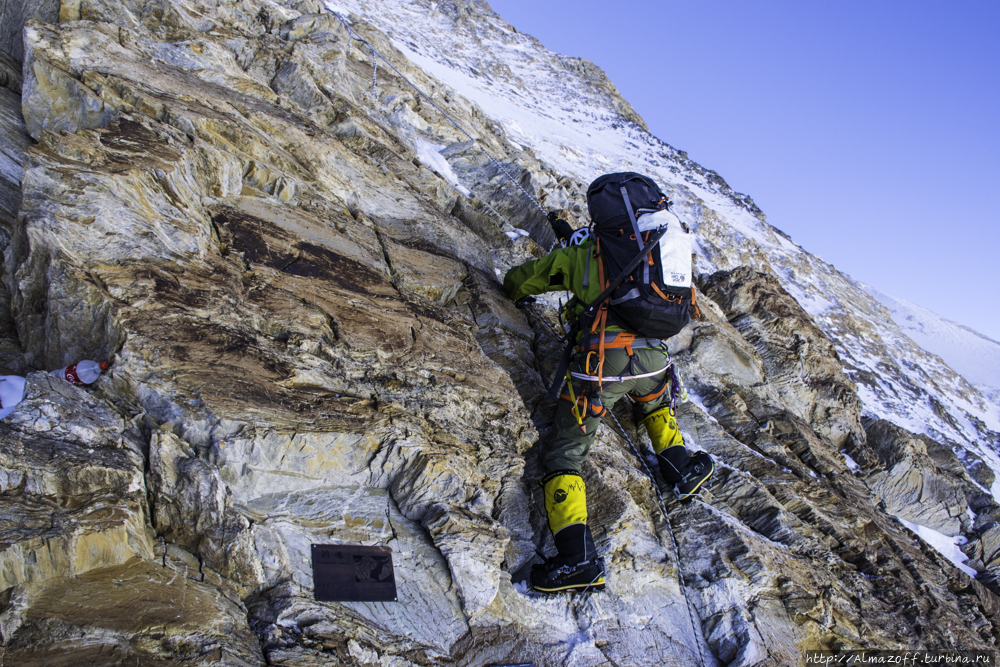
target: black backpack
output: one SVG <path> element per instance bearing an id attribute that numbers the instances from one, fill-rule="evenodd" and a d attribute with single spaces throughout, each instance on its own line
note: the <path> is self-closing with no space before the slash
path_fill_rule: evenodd
<path id="1" fill-rule="evenodd" d="M 669 201 L 653 180 L 636 173 L 627 172 L 602 175 L 588 187 L 587 196 L 593 231 L 604 266 L 604 281 L 612 281 L 635 259 L 653 232 L 640 232 L 637 219 L 641 214 L 665 209 Z M 663 285 L 659 248 L 655 247 L 648 257 L 616 287 L 608 299 L 608 324 L 614 324 L 640 336 L 665 339 L 677 334 L 689 322 L 694 301 L 694 287 L 677 288 Z"/>

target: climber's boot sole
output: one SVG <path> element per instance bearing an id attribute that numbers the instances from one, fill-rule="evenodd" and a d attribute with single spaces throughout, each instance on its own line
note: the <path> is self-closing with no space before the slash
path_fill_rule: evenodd
<path id="1" fill-rule="evenodd" d="M 534 566 L 531 572 L 531 587 L 534 591 L 553 594 L 568 591 L 603 591 L 605 587 L 603 558 L 598 558 L 593 561 L 574 566 L 564 565 L 560 566 L 548 563 Z"/>

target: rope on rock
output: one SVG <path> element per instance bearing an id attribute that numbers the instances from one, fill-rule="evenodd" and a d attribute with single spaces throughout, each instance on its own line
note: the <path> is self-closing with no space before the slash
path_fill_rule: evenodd
<path id="1" fill-rule="evenodd" d="M 368 46 L 371 51 L 373 72 L 372 75 L 372 95 L 376 94 L 377 74 L 377 56 L 382 57 L 370 42 L 362 37 L 352 29 L 348 23 L 336 12 L 329 10 L 346 28 L 350 37 L 355 40 L 359 41 Z"/>
<path id="2" fill-rule="evenodd" d="M 561 340 L 565 337 L 565 333 L 559 333 L 557 329 L 531 304 L 529 303 L 527 307 L 537 320 L 543 322 L 556 337 Z"/>
<path id="3" fill-rule="evenodd" d="M 694 638 L 699 637 L 698 627 L 692 611 L 692 603 L 681 573 L 679 549 L 675 539 L 666 505 L 654 475 L 638 448 L 612 412 L 609 410 L 605 413 L 610 416 L 617 428 L 617 433 L 621 435 L 630 446 L 633 452 L 642 465 L 644 470 L 654 489 L 667 527 L 667 531 L 677 566 L 677 576 L 680 587 L 684 596 Z M 530 302 L 526 308 L 533 314 L 536 319 L 541 321 L 559 338 L 563 337 L 555 328 Z M 699 657 L 703 666 L 705 665 L 703 653 L 699 644 Z M 601 421 L 614 431 L 616 430 L 605 420 Z"/>
<path id="4" fill-rule="evenodd" d="M 654 476 L 638 448 L 618 421 L 612 411 L 608 410 L 606 412 L 614 422 L 617 427 L 617 432 L 626 440 L 641 463 L 656 493 L 668 530 L 667 531 L 674 554 L 677 568 L 677 576 L 680 587 L 684 596 L 693 634 L 696 641 L 700 634 L 697 627 L 692 610 L 692 604 L 681 571 L 679 549 L 676 542 L 664 500 Z M 703 652 L 699 643 L 698 649 L 699 657 L 703 667 L 705 665 Z M 607 421 L 603 421 L 606 425 L 610 426 Z"/>
<path id="5" fill-rule="evenodd" d="M 515 226 L 502 215 L 487 202 L 481 199 L 479 200 L 485 208 L 499 219 L 515 229 L 519 229 Z"/>
<path id="6" fill-rule="evenodd" d="M 463 128 L 448 114 L 425 93 L 405 76 L 368 41 L 359 35 L 351 26 L 348 21 L 335 11 L 329 10 L 345 27 L 350 37 L 365 44 L 371 49 L 373 56 L 373 94 L 375 90 L 375 76 L 377 69 L 376 55 L 404 81 L 425 99 L 457 129 L 477 145 L 490 159 L 495 165 L 543 215 L 547 215 L 545 209 L 520 185 L 500 162 L 487 150 L 484 145 Z M 495 213 L 491 207 L 486 206 Z"/>

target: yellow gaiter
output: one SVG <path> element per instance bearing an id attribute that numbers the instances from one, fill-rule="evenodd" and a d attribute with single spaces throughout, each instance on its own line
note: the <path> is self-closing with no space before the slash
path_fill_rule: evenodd
<path id="1" fill-rule="evenodd" d="M 659 454 L 668 447 L 684 445 L 683 438 L 680 432 L 672 409 L 668 406 L 653 412 L 646 416 L 643 421 L 652 442 L 654 453 Z"/>
<path id="2" fill-rule="evenodd" d="M 555 536 L 562 529 L 575 524 L 582 524 L 586 525 L 587 519 L 586 494 L 584 481 L 578 473 L 565 471 L 560 471 L 547 475 L 543 481 L 545 504 L 550 529 Z"/>

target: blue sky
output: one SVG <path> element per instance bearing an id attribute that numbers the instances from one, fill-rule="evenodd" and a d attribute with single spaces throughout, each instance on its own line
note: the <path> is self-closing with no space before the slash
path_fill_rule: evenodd
<path id="1" fill-rule="evenodd" d="M 927 2 L 918 1 L 752 2 L 729 0 L 626 2 L 491 0 L 493 9 L 519 30 L 537 37 L 549 50 L 589 59 L 601 66 L 658 137 L 719 174 L 736 190 L 750 195 L 775 226 L 788 234 L 801 246 L 859 280 L 1000 340 L 1000 47 L 1000 1 Z"/>

